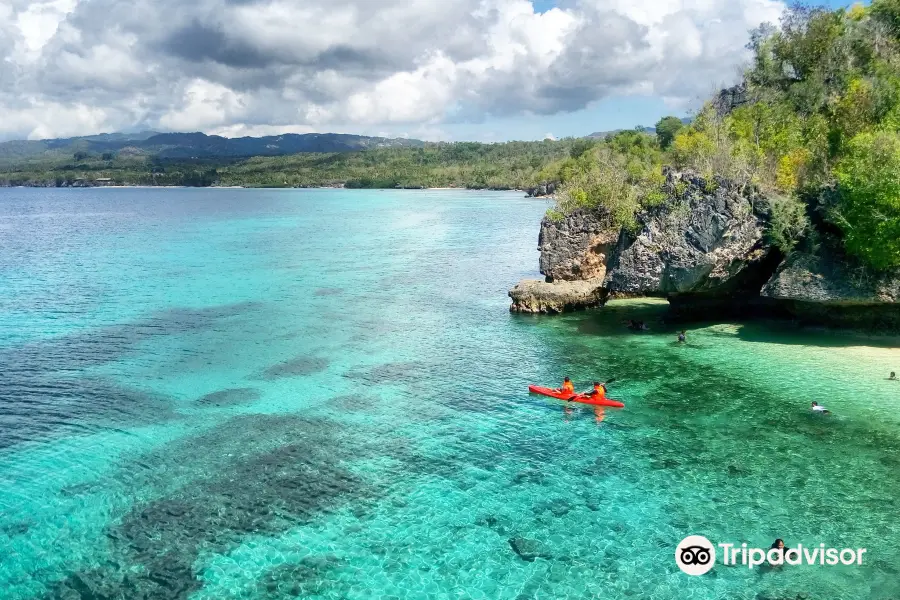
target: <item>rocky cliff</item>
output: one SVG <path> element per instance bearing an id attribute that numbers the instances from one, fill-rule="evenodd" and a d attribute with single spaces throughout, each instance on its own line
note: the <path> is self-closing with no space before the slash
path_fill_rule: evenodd
<path id="1" fill-rule="evenodd" d="M 543 197 L 552 196 L 556 191 L 557 183 L 553 182 L 545 182 L 534 187 L 526 189 L 526 197 Z"/>
<path id="2" fill-rule="evenodd" d="M 788 256 L 761 290 L 761 297 L 772 301 L 795 318 L 807 322 L 885 330 L 900 330 L 900 270 L 875 274 L 827 244 L 822 244 L 813 252 L 795 252 Z"/>
<path id="3" fill-rule="evenodd" d="M 608 298 L 620 296 L 652 296 L 669 298 L 672 318 L 693 319 L 720 316 L 785 316 L 812 323 L 900 328 L 900 272 L 874 275 L 822 244 L 813 252 L 793 252 L 787 257 L 768 241 L 766 233 L 770 211 L 769 200 L 752 190 L 720 179 L 709 181 L 690 173 L 679 173 L 669 170 L 666 174 L 667 199 L 658 206 L 639 212 L 634 230 L 615 228 L 603 210 L 577 211 L 561 220 L 543 219 L 539 236 L 540 266 L 545 282 L 522 282 L 510 292 L 513 311 L 553 313 L 602 305 Z"/>

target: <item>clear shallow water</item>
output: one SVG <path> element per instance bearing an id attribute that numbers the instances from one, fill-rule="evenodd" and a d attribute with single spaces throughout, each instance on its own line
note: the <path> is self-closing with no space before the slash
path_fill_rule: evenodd
<path id="1" fill-rule="evenodd" d="M 891 598 L 900 594 L 900 539 L 897 522 L 900 487 L 900 383 L 884 380 L 890 370 L 900 371 L 900 352 L 869 339 L 794 332 L 775 325 L 712 324 L 691 328 L 688 346 L 678 346 L 654 303 L 613 304 L 603 310 L 555 319 L 508 315 L 505 289 L 522 277 L 536 275 L 536 227 L 545 204 L 506 193 L 109 189 L 0 191 L 0 543 L 0 586 L 4 598 L 680 598 Z M 687 578 L 673 564 L 674 546 L 687 534 L 766 547 L 777 536 L 789 542 L 868 548 L 863 567 L 794 567 L 765 572 L 719 566 L 703 578 Z M 583 386 L 594 378 L 618 377 L 611 390 L 628 408 L 599 415 L 525 393 L 527 383 L 555 384 L 566 373 Z M 619 322 L 642 317 L 654 327 L 649 334 L 630 335 Z M 813 398 L 835 411 L 828 419 L 807 413 Z"/>

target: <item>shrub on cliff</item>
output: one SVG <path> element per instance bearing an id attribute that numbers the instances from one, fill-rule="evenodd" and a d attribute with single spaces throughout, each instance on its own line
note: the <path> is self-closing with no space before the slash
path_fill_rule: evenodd
<path id="1" fill-rule="evenodd" d="M 567 214 L 579 208 L 603 207 L 610 216 L 612 226 L 631 228 L 636 226 L 635 215 L 643 207 L 657 204 L 664 200 L 662 166 L 662 156 L 654 139 L 645 133 L 634 131 L 618 133 L 582 154 L 578 159 L 566 161 L 560 169 L 562 185 L 557 195 L 557 205 L 553 214 Z"/>
<path id="2" fill-rule="evenodd" d="M 833 218 L 844 232 L 846 249 L 850 252 L 861 257 L 874 267 L 882 269 L 900 266 L 900 135 L 895 132 L 863 133 L 853 138 L 847 145 L 847 154 L 838 165 L 836 172 L 840 187 L 839 203 L 833 213 Z"/>
<path id="3" fill-rule="evenodd" d="M 769 222 L 767 232 L 767 237 L 772 244 L 778 248 L 785 254 L 791 252 L 802 237 L 806 235 L 810 226 L 810 222 L 807 216 L 807 206 L 795 196 L 775 196 L 769 198 Z"/>

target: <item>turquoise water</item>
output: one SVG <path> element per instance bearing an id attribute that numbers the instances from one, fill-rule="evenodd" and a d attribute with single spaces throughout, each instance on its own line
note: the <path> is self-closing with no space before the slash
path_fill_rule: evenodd
<path id="1" fill-rule="evenodd" d="M 683 346 L 660 320 L 664 306 L 648 302 L 615 303 L 602 310 L 554 319 L 509 315 L 506 288 L 535 273 L 537 224 L 546 204 L 510 193 L 307 190 L 17 190 L 0 190 L 0 587 L 3 598 L 248 598 L 609 598 L 886 599 L 900 596 L 900 478 L 900 382 L 885 381 L 888 371 L 900 371 L 900 353 L 882 340 L 797 332 L 775 324 L 703 324 L 692 327 Z M 766 547 L 778 536 L 789 544 L 868 548 L 863 566 L 758 569 L 719 566 L 703 577 L 687 577 L 673 563 L 675 545 L 688 534 Z M 528 383 L 557 384 L 567 373 L 583 388 L 594 378 L 618 378 L 609 391 L 628 408 L 598 412 L 527 394 Z M 623 318 L 643 318 L 653 329 L 632 335 L 620 325 Z M 829 417 L 809 414 L 809 401 L 818 400 L 834 411 Z"/>

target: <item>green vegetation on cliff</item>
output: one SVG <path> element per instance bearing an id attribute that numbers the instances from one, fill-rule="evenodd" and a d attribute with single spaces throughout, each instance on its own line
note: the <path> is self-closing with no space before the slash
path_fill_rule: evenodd
<path id="1" fill-rule="evenodd" d="M 617 224 L 628 225 L 639 208 L 659 201 L 660 184 L 657 174 L 663 164 L 696 171 L 712 183 L 718 176 L 762 190 L 772 201 L 770 239 L 785 251 L 814 229 L 840 239 L 846 250 L 877 270 L 900 266 L 900 0 L 874 0 L 871 5 L 834 10 L 796 6 L 785 12 L 779 27 L 763 25 L 753 32 L 749 46 L 754 55 L 741 87 L 726 91 L 705 106 L 689 126 L 679 128 L 671 117 L 657 124 L 657 138 L 639 133 L 619 134 L 579 157 L 560 161 L 545 170 L 563 182 L 558 209 L 565 212 L 581 206 L 602 205 L 611 210 Z"/>

